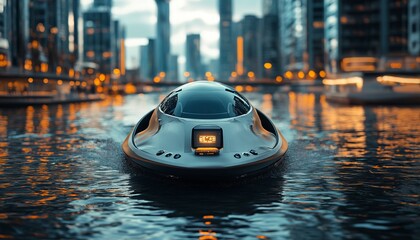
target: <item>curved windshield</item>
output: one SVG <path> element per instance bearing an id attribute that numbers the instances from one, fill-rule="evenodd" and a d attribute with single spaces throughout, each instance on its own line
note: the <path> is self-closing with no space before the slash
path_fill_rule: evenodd
<path id="1" fill-rule="evenodd" d="M 160 106 L 161 109 L 164 113 L 178 117 L 197 119 L 217 119 L 234 117 L 246 114 L 250 109 L 250 105 L 239 95 L 230 91 L 180 91 L 171 93 L 168 97 L 164 99 Z"/>

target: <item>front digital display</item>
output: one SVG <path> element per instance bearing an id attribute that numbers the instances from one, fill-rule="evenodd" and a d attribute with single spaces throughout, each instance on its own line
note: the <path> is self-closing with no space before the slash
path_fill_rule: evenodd
<path id="1" fill-rule="evenodd" d="M 215 135 L 199 135 L 199 143 L 206 144 L 215 144 L 217 139 Z"/>
<path id="2" fill-rule="evenodd" d="M 202 147 L 209 148 L 209 147 L 221 149 L 223 146 L 223 137 L 222 130 L 220 127 L 214 126 L 198 126 L 193 129 L 192 134 L 192 148 L 200 148 Z"/>

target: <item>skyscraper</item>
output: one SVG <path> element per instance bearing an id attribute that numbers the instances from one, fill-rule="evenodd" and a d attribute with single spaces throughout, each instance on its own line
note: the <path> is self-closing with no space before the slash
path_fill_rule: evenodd
<path id="1" fill-rule="evenodd" d="M 201 64 L 200 43 L 200 35 L 198 34 L 188 34 L 186 40 L 186 71 L 189 72 L 190 78 L 197 80 L 201 78 L 202 76 Z"/>
<path id="2" fill-rule="evenodd" d="M 279 11 L 278 0 L 264 0 L 263 3 L 262 35 L 262 62 L 264 65 L 263 78 L 275 79 L 275 77 L 281 74 L 280 54 L 279 37 Z"/>
<path id="3" fill-rule="evenodd" d="M 416 62 L 415 55 L 410 52 L 410 46 L 409 42 L 410 36 L 414 29 L 409 20 L 409 11 L 412 12 L 419 8 L 409 8 L 409 1 L 386 1 L 376 0 L 367 2 L 361 1 L 343 1 L 325 0 L 325 8 L 326 64 L 328 72 L 332 73 L 355 72 L 385 72 L 418 71 L 419 64 Z M 419 35 L 418 30 L 414 35 Z"/>
<path id="4" fill-rule="evenodd" d="M 143 81 L 152 81 L 155 76 L 156 76 L 155 57 L 156 56 L 155 51 L 155 40 L 153 39 L 149 39 L 147 45 L 143 46 L 140 47 L 140 79 Z"/>
<path id="5" fill-rule="evenodd" d="M 228 80 L 232 73 L 235 69 L 234 54 L 234 41 L 232 31 L 232 0 L 219 0 L 218 5 L 219 12 L 220 16 L 219 29 L 220 33 L 219 46 L 219 80 Z"/>
<path id="6" fill-rule="evenodd" d="M 115 45 L 113 24 L 111 14 L 111 8 L 104 6 L 96 6 L 94 5 L 83 14 L 84 26 L 84 52 L 83 57 L 85 62 L 92 62 L 97 64 L 99 72 L 107 75 L 109 80 L 111 72 L 115 67 L 115 56 L 114 49 Z"/>
<path id="7" fill-rule="evenodd" d="M 317 72 L 323 70 L 324 58 L 323 42 L 324 38 L 324 22 L 323 17 L 324 15 L 323 0 L 284 0 L 280 6 L 280 22 L 281 61 L 285 71 L 300 72 L 308 73 L 310 71 Z M 313 78 L 316 75 L 311 74 Z"/>
<path id="8" fill-rule="evenodd" d="M 9 34 L 11 54 L 12 66 L 16 66 L 21 69 L 24 67 L 25 60 L 27 56 L 28 51 L 29 35 L 29 0 L 22 0 L 20 1 L 11 1 L 11 21 L 16 24 L 11 24 L 11 30 Z"/>
<path id="9" fill-rule="evenodd" d="M 242 23 L 243 49 L 243 61 L 244 75 L 252 79 L 255 78 L 260 78 L 262 73 L 261 48 L 261 31 L 260 26 L 261 20 L 255 16 L 251 15 L 247 15 L 243 18 Z"/>
<path id="10" fill-rule="evenodd" d="M 158 14 L 157 21 L 157 26 L 156 47 L 155 52 L 156 56 L 155 59 L 155 63 L 156 69 L 158 73 L 163 72 L 167 75 L 169 70 L 170 52 L 170 11 L 169 0 L 156 0 Z"/>

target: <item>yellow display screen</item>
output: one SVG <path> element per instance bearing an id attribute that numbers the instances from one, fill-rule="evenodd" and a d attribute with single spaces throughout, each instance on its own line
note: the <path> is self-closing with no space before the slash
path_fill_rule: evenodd
<path id="1" fill-rule="evenodd" d="M 215 144 L 217 140 L 216 136 L 214 135 L 199 135 L 199 143 L 204 144 Z"/>

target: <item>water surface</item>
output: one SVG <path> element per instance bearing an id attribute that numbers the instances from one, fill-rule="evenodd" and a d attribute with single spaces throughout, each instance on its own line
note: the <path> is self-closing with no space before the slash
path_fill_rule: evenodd
<path id="1" fill-rule="evenodd" d="M 344 106 L 328 104 L 322 95 L 303 93 L 270 93 L 251 93 L 245 94 L 254 105 L 270 116 L 289 142 L 289 151 L 280 166 L 261 176 L 237 181 L 205 185 L 156 177 L 133 167 L 126 161 L 120 147 L 123 140 L 140 117 L 155 107 L 164 95 L 152 94 L 110 98 L 103 102 L 16 108 L 0 108 L 0 238 L 77 239 L 355 239 L 418 239 L 420 235 L 420 146 L 420 107 L 376 106 Z"/>

